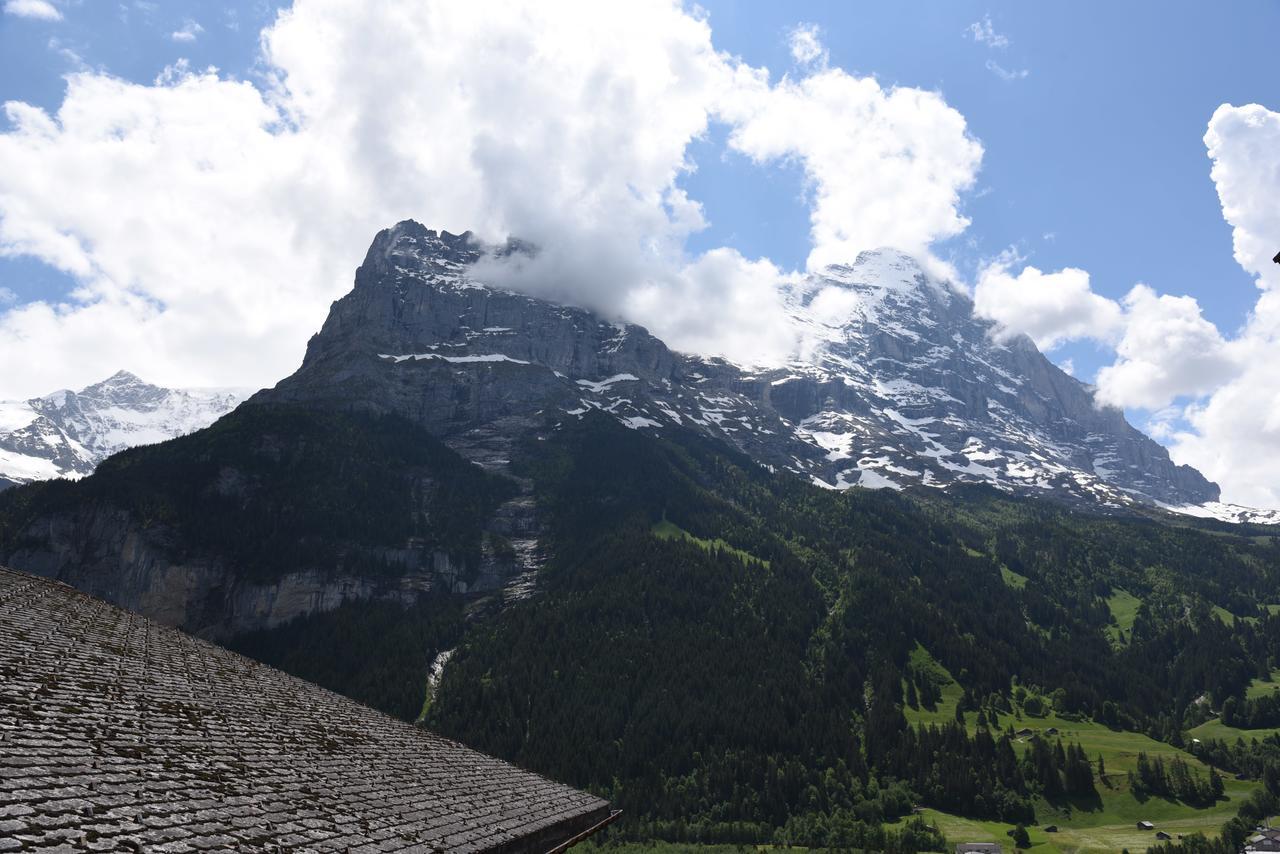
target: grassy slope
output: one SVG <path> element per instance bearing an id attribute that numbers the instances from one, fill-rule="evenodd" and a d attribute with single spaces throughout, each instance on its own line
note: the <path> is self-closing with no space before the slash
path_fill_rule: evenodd
<path id="1" fill-rule="evenodd" d="M 1126 638 L 1132 630 L 1141 600 L 1124 590 L 1118 589 L 1106 600 L 1116 626 L 1109 628 L 1109 635 L 1113 641 L 1119 641 L 1119 632 L 1124 631 Z"/>
<path id="2" fill-rule="evenodd" d="M 735 555 L 747 563 L 752 563 L 769 568 L 769 562 L 731 545 L 722 539 L 709 540 L 697 537 L 665 519 L 654 524 L 652 530 L 655 535 L 664 540 L 677 539 L 683 539 L 700 546 L 705 550 L 710 551 L 714 549 L 724 551 Z"/>
<path id="3" fill-rule="evenodd" d="M 1246 695 L 1249 699 L 1255 699 L 1262 696 L 1266 696 L 1272 693 L 1280 690 L 1280 669 L 1271 671 L 1270 680 L 1264 680 L 1259 678 L 1255 678 L 1247 690 Z"/>
<path id="4" fill-rule="evenodd" d="M 1011 570 L 1002 565 L 1001 570 L 1002 577 L 1004 581 L 1009 587 L 1017 589 L 1025 588 L 1028 580 L 1027 577 Z"/>
<path id="5" fill-rule="evenodd" d="M 1115 731 L 1091 721 L 1070 721 L 1051 712 L 1044 717 L 1002 715 L 1000 725 L 1042 732 L 1054 727 L 1064 742 L 1078 741 L 1095 764 L 1099 754 L 1104 758 L 1109 786 L 1098 785 L 1101 810 L 1061 809 L 1042 801 L 1035 806 L 1041 827 L 1056 823 L 1060 832 L 1050 835 L 1038 827 L 1029 828 L 1034 851 L 1049 852 L 1143 850 L 1155 843 L 1154 832 L 1137 831 L 1137 820 L 1151 820 L 1159 829 L 1174 835 L 1201 832 L 1215 837 L 1223 823 L 1235 815 L 1238 805 L 1258 784 L 1232 780 L 1228 774 L 1224 780 L 1228 799 L 1203 810 L 1157 797 L 1140 802 L 1128 791 L 1127 772 L 1135 768 L 1138 752 L 1169 758 L 1180 756 L 1201 773 L 1207 774 L 1207 767 L 1189 754 L 1138 733 Z M 1005 833 L 1012 826 L 995 822 L 976 821 L 928 809 L 925 816 L 953 843 L 965 841 L 998 841 L 1013 850 Z M 954 680 L 942 688 L 942 699 L 934 710 L 905 708 L 906 719 L 913 723 L 940 723 L 953 720 L 962 689 Z M 921 649 L 912 656 L 913 664 L 930 666 L 946 672 Z M 965 719 L 971 731 L 975 729 L 976 713 L 968 712 Z"/>
<path id="6" fill-rule="evenodd" d="M 1259 739 L 1280 732 L 1280 728 L 1243 729 L 1224 725 L 1219 718 L 1214 718 L 1190 730 L 1190 736 L 1204 740 L 1215 739 L 1234 742 L 1238 738 L 1242 738 L 1247 742 L 1254 738 Z M 1270 680 L 1255 678 L 1245 692 L 1250 699 L 1280 691 L 1280 669 L 1272 672 Z"/>

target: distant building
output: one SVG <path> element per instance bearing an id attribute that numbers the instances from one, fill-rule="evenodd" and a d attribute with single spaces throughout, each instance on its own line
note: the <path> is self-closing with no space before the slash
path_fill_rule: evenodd
<path id="1" fill-rule="evenodd" d="M 1018 730 L 1014 733 L 1018 737 L 1028 737 L 1033 735 L 1033 731 L 1029 728 L 1023 728 Z"/>
<path id="2" fill-rule="evenodd" d="M 1051 824 L 1043 828 L 1044 832 L 1049 833 L 1058 833 L 1058 827 Z"/>
<path id="3" fill-rule="evenodd" d="M 1155 834 L 1155 838 L 1161 840 L 1170 840 L 1171 836 L 1167 832 L 1161 831 L 1157 831 Z"/>
<path id="4" fill-rule="evenodd" d="M 1151 821 L 1141 820 L 1136 823 L 1137 829 L 1142 830 L 1154 830 L 1154 825 Z"/>
<path id="5" fill-rule="evenodd" d="M 165 850 L 462 851 L 496 854 L 540 854 L 570 844 L 601 828 L 616 816 L 606 801 L 523 770 L 251 660 L 84 595 L 60 583 L 0 568 L 0 777 L 11 798 L 0 798 L 0 848 L 137 851 Z"/>
<path id="6" fill-rule="evenodd" d="M 1263 852 L 1280 852 L 1280 830 L 1269 828 L 1258 828 L 1246 841 L 1244 850 L 1245 854 L 1263 854 Z"/>
<path id="7" fill-rule="evenodd" d="M 1003 854 L 1003 849 L 1001 845 L 997 843 L 985 842 L 970 842 L 958 844 L 955 850 L 956 854 Z"/>

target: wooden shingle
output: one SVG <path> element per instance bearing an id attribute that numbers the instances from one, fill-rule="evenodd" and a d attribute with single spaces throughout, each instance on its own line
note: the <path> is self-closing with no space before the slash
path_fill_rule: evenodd
<path id="1" fill-rule="evenodd" d="M 0 568 L 0 839 L 11 840 L 10 850 L 212 850 L 546 852 L 609 819 L 609 803 L 470 749 L 244 657 L 87 596 L 59 583 Z"/>

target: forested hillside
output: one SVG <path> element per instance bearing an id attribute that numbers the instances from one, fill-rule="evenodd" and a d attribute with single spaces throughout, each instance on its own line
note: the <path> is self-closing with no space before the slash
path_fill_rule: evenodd
<path id="1" fill-rule="evenodd" d="M 529 436 L 513 456 L 512 473 L 533 485 L 548 555 L 533 596 L 522 601 L 431 593 L 414 603 L 358 601 L 231 640 L 233 646 L 309 679 L 551 776 L 605 794 L 626 812 L 621 831 L 632 837 L 731 843 L 768 840 L 901 851 L 937 850 L 947 816 L 1025 827 L 1138 814 L 1201 817 L 1195 829 L 1212 829 L 1249 797 L 1280 789 L 1280 749 L 1185 737 L 1187 730 L 1211 722 L 1257 725 L 1273 721 L 1275 700 L 1256 689 L 1280 662 L 1280 551 L 1272 530 L 1087 513 L 976 488 L 957 493 L 832 492 L 764 468 L 712 438 L 676 430 L 658 438 L 591 415 Z M 469 522 L 512 492 L 505 479 L 483 474 L 416 429 L 394 419 L 330 414 L 320 430 L 290 409 L 248 409 L 201 435 L 120 455 L 82 485 L 53 484 L 16 490 L 0 498 L 0 544 L 12 550 L 31 534 L 25 520 L 95 497 L 138 516 L 191 551 L 244 560 L 244 574 L 259 578 L 279 567 L 332 566 L 414 534 L 413 519 L 434 519 L 436 535 L 462 555 L 478 548 L 484 531 Z M 424 471 L 449 489 L 415 516 L 411 473 Z M 253 475 L 238 494 L 210 491 L 228 469 Z M 291 465 L 323 460 L 301 480 L 303 492 L 286 490 Z M 429 665 L 450 649 L 441 679 L 428 688 Z M 281 538 L 296 538 L 311 551 L 289 554 Z M 404 572 L 402 564 L 381 562 L 378 573 Z"/>

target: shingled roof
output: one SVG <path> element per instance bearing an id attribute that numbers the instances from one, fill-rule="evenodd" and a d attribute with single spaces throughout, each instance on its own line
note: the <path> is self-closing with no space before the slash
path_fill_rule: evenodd
<path id="1" fill-rule="evenodd" d="M 92 598 L 59 583 L 0 568 L 0 851 L 40 849 L 182 851 L 228 848 L 245 850 L 547 852 L 609 819 L 609 804 L 385 715 L 299 679 Z"/>

